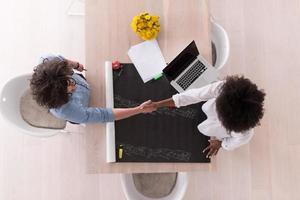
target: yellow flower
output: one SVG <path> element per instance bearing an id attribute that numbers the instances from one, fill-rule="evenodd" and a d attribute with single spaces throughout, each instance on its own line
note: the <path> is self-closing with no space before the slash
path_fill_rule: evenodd
<path id="1" fill-rule="evenodd" d="M 135 23 L 132 23 L 131 26 L 135 33 L 137 31 L 137 27 Z"/>
<path id="2" fill-rule="evenodd" d="M 153 38 L 156 38 L 158 34 L 158 32 L 156 30 L 153 34 Z"/>
<path id="3" fill-rule="evenodd" d="M 152 15 L 152 19 L 154 22 L 158 22 L 159 18 L 159 17 L 154 15 L 153 17 Z"/>
<path id="4" fill-rule="evenodd" d="M 134 23 L 138 22 L 139 17 L 137 16 L 136 15 L 133 19 L 133 22 L 136 22 Z"/>
<path id="5" fill-rule="evenodd" d="M 155 15 L 151 15 L 147 12 L 145 12 L 138 15 L 134 16 L 132 22 L 131 21 L 131 26 L 134 32 L 142 38 L 142 39 L 147 40 L 153 39 L 156 38 L 160 30 L 160 28 L 159 17 Z"/>
<path id="6" fill-rule="evenodd" d="M 145 24 L 143 23 L 139 23 L 138 22 L 137 27 L 140 29 L 144 28 Z"/>
<path id="7" fill-rule="evenodd" d="M 145 19 L 148 20 L 152 19 L 151 18 L 151 17 L 148 13 L 146 16 L 145 14 Z"/>
<path id="8" fill-rule="evenodd" d="M 152 32 L 149 30 L 146 32 L 146 36 L 149 38 L 152 36 Z"/>
<path id="9" fill-rule="evenodd" d="M 147 24 L 149 28 L 152 28 L 153 24 L 152 20 L 151 22 L 150 20 Z"/>

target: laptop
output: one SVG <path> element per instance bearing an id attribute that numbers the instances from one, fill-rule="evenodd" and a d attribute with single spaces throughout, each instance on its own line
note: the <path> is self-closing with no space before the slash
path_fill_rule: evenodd
<path id="1" fill-rule="evenodd" d="M 195 41 L 192 41 L 182 52 L 163 69 L 164 74 L 170 83 L 179 93 L 189 89 L 202 87 L 213 82 L 217 80 L 218 74 L 217 70 L 200 55 L 196 45 Z"/>

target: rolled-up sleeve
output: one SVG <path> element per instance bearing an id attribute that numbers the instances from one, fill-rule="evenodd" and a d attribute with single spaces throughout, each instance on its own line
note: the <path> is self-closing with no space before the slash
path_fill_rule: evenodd
<path id="1" fill-rule="evenodd" d="M 253 129 L 252 129 L 248 131 L 243 133 L 232 133 L 232 137 L 223 138 L 222 141 L 222 148 L 224 148 L 226 150 L 233 150 L 241 146 L 246 144 L 250 141 L 254 134 L 254 133 Z"/>
<path id="2" fill-rule="evenodd" d="M 172 98 L 174 102 L 176 107 L 179 107 L 188 105 L 198 103 L 202 101 L 206 101 L 212 98 L 214 98 L 218 96 L 220 87 L 225 82 L 223 81 L 219 81 L 215 82 L 200 88 L 191 89 L 186 91 L 182 93 L 177 94 L 172 96 Z"/>
<path id="3" fill-rule="evenodd" d="M 57 117 L 59 117 L 75 123 L 93 123 L 102 122 L 100 123 L 112 122 L 116 119 L 115 118 L 112 108 L 108 108 L 90 107 L 77 107 L 79 106 L 73 104 L 57 112 L 56 113 Z"/>

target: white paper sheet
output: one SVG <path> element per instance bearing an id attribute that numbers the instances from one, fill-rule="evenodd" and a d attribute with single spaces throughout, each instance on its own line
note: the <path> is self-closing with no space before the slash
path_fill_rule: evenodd
<path id="1" fill-rule="evenodd" d="M 162 73 L 162 70 L 166 67 L 166 63 L 158 44 L 158 43 L 155 39 L 153 40 L 146 41 L 131 47 L 128 52 L 128 54 L 131 60 L 135 66 L 144 83 L 152 79 L 156 76 Z"/>

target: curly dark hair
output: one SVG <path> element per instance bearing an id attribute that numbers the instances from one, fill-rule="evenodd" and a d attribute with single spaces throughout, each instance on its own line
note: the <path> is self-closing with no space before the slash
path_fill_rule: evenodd
<path id="1" fill-rule="evenodd" d="M 225 83 L 221 86 L 219 95 L 216 100 L 216 108 L 220 121 L 227 131 L 242 132 L 254 127 L 259 124 L 260 119 L 263 117 L 264 111 L 263 105 L 265 94 L 263 90 L 259 90 L 256 84 L 252 83 L 249 79 L 245 78 L 242 76 L 230 76 L 226 78 Z"/>
<path id="2" fill-rule="evenodd" d="M 68 102 L 69 100 L 69 95 L 67 89 L 69 83 L 70 77 L 73 73 L 72 68 L 68 66 L 68 62 L 65 60 L 60 60 L 59 58 L 55 58 L 50 60 L 46 59 L 42 63 L 35 67 L 34 72 L 30 81 L 30 85 L 32 92 L 34 98 L 38 104 L 49 109 L 58 107 Z"/>

